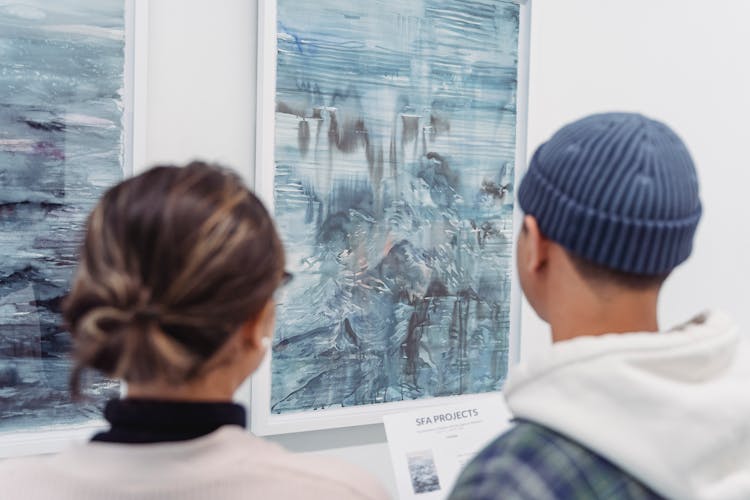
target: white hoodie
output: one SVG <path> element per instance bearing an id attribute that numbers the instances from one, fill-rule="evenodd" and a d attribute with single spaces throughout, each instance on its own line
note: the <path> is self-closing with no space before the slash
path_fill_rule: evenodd
<path id="1" fill-rule="evenodd" d="M 623 469 L 663 496 L 678 500 L 750 500 L 750 344 L 739 335 L 735 325 L 720 312 L 702 314 L 685 325 L 663 333 L 639 333 L 584 337 L 556 343 L 544 359 L 527 367 L 519 366 L 504 389 L 508 403 L 516 417 L 539 423 L 580 443 Z"/>

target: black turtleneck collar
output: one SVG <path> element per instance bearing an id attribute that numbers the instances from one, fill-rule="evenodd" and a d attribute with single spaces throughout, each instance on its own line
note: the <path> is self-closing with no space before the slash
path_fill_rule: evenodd
<path id="1" fill-rule="evenodd" d="M 105 418 L 111 425 L 111 429 L 93 436 L 92 441 L 116 443 L 152 443 L 181 441 L 193 439 L 206 435 L 225 425 L 236 425 L 245 427 L 246 415 L 243 407 L 232 403 L 179 402 L 137 399 L 126 399 L 122 400 L 112 400 L 107 403 L 104 413 Z"/>

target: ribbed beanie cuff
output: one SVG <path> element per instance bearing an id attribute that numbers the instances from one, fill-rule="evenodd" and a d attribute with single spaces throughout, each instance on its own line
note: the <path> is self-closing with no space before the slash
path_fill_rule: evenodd
<path id="1" fill-rule="evenodd" d="M 695 232 L 702 213 L 693 164 L 682 143 L 676 144 L 671 136 L 669 141 L 656 141 L 662 148 L 646 147 L 647 154 L 616 155 L 621 151 L 632 150 L 631 143 L 623 146 L 622 141 L 632 141 L 633 133 L 626 127 L 624 133 L 610 133 L 605 139 L 588 137 L 587 132 L 592 127 L 577 127 L 579 121 L 564 129 L 536 152 L 519 188 L 518 200 L 523 212 L 535 216 L 543 234 L 579 257 L 608 268 L 632 274 L 647 275 L 666 274 L 690 256 Z M 637 117 L 640 123 L 647 119 L 638 115 L 609 114 L 595 116 L 606 122 L 613 117 Z M 660 171 L 649 173 L 658 180 L 644 179 L 644 165 L 659 165 Z M 599 191 L 570 188 L 576 183 L 597 187 Z M 669 165 L 671 146 L 675 149 L 676 169 Z M 590 151 L 595 151 L 601 162 L 593 160 Z M 601 136 L 603 128 L 599 126 L 592 129 Z M 688 182 L 682 177 L 691 175 L 695 181 Z M 664 133 L 665 126 L 659 124 L 658 133 Z M 658 159 L 648 158 L 649 154 L 661 155 Z M 602 149 L 609 149 L 610 153 L 602 154 Z M 643 183 L 648 183 L 648 191 L 643 188 Z M 630 129 L 639 124 L 628 123 Z M 590 182 L 593 175 L 598 182 Z"/>

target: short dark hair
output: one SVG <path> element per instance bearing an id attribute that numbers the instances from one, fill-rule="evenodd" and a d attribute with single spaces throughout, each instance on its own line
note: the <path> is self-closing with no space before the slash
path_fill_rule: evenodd
<path id="1" fill-rule="evenodd" d="M 77 397 L 81 370 L 92 368 L 132 383 L 145 383 L 161 378 L 174 385 L 193 379 L 240 325 L 260 313 L 283 279 L 285 258 L 281 242 L 270 216 L 258 198 L 245 187 L 240 178 L 229 170 L 199 162 L 194 162 L 184 167 L 160 166 L 120 183 L 105 194 L 89 216 L 78 268 L 72 289 L 64 304 L 64 318 L 73 337 L 75 366 L 71 378 L 72 394 Z"/>
<path id="2" fill-rule="evenodd" d="M 613 285 L 632 290 L 647 290 L 661 286 L 668 277 L 670 273 L 651 275 L 637 274 L 625 272 L 609 268 L 578 256 L 566 250 L 566 252 L 571 259 L 576 270 L 585 280 L 594 284 L 605 285 Z"/>

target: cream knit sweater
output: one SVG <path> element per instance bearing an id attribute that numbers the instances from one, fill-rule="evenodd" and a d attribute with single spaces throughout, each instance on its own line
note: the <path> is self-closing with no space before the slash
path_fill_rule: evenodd
<path id="1" fill-rule="evenodd" d="M 377 500 L 389 498 L 382 487 L 370 476 L 354 467 L 332 459 L 292 454 L 277 445 L 255 437 L 238 426 L 225 426 L 214 432 L 197 439 L 182 442 L 134 445 L 93 442 L 74 447 L 53 456 L 3 461 L 0 465 L 0 498 L 4 500 L 72 499 L 85 500 L 158 499 L 162 500 L 235 499 L 292 499 L 331 500 L 336 499 Z"/>

